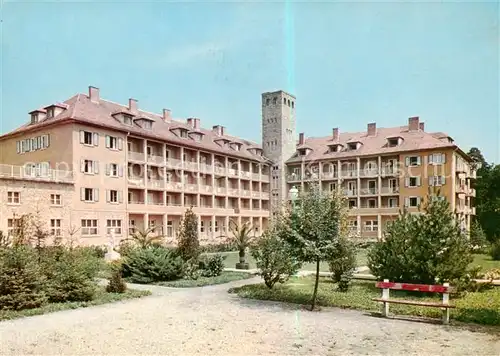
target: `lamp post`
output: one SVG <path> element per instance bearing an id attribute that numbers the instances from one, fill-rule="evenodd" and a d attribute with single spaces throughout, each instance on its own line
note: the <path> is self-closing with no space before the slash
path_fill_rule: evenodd
<path id="1" fill-rule="evenodd" d="M 299 192 L 297 188 L 295 186 L 291 186 L 293 187 L 289 190 L 290 198 L 292 202 L 292 209 L 295 208 L 295 203 L 298 197 Z"/>

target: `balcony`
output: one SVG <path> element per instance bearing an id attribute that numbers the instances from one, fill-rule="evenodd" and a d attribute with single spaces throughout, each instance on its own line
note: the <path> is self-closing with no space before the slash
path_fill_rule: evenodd
<path id="1" fill-rule="evenodd" d="M 184 186 L 186 192 L 194 192 L 192 193 L 198 192 L 198 186 L 197 184 L 193 184 L 185 183 Z"/>
<path id="2" fill-rule="evenodd" d="M 184 161 L 183 164 L 183 168 L 188 170 L 197 171 L 198 169 L 198 163 L 194 161 Z"/>
<path id="3" fill-rule="evenodd" d="M 332 171 L 328 172 L 323 172 L 321 175 L 322 179 L 326 180 L 331 179 L 336 179 L 338 178 L 338 174 L 337 171 Z"/>
<path id="4" fill-rule="evenodd" d="M 165 204 L 164 205 L 163 201 L 152 199 L 153 200 L 148 200 L 147 204 L 149 205 L 160 206 L 164 206 Z"/>
<path id="5" fill-rule="evenodd" d="M 344 190 L 344 194 L 349 197 L 350 196 L 357 196 L 357 190 L 355 189 L 353 190 Z"/>
<path id="6" fill-rule="evenodd" d="M 250 190 L 242 189 L 241 191 L 240 189 L 241 195 L 241 196 L 248 197 L 252 196 L 251 195 L 251 194 Z"/>
<path id="7" fill-rule="evenodd" d="M 471 215 L 476 215 L 476 207 L 471 207 Z"/>
<path id="8" fill-rule="evenodd" d="M 73 175 L 73 171 L 65 170 L 56 170 L 39 166 L 35 167 L 27 165 L 25 166 L 19 166 L 0 164 L 0 177 L 8 178 L 21 179 L 41 181 L 54 182 L 73 183 L 74 179 Z"/>
<path id="9" fill-rule="evenodd" d="M 251 177 L 251 173 L 248 171 L 239 171 L 239 174 L 241 178 L 250 179 Z"/>
<path id="10" fill-rule="evenodd" d="M 213 186 L 209 185 L 200 185 L 199 190 L 202 193 L 209 193 L 213 192 Z"/>
<path id="11" fill-rule="evenodd" d="M 227 169 L 226 171 L 226 167 L 219 166 L 215 166 L 214 169 L 215 174 L 222 175 L 226 175 Z"/>
<path id="12" fill-rule="evenodd" d="M 256 180 L 256 181 L 260 180 L 260 174 L 258 173 L 252 173 L 252 180 Z"/>
<path id="13" fill-rule="evenodd" d="M 298 182 L 302 180 L 302 176 L 301 175 L 296 173 L 292 173 L 292 174 L 287 175 L 287 182 Z"/>
<path id="14" fill-rule="evenodd" d="M 257 191 L 252 191 L 252 197 L 255 198 L 259 198 L 261 196 L 261 192 Z"/>
<path id="15" fill-rule="evenodd" d="M 128 152 L 128 159 L 133 161 L 144 162 L 145 158 L 145 154 L 143 152 L 129 151 Z"/>
<path id="16" fill-rule="evenodd" d="M 467 195 L 471 197 L 476 197 L 476 190 L 473 188 L 469 188 L 467 192 Z"/>
<path id="17" fill-rule="evenodd" d="M 128 184 L 135 187 L 144 187 L 145 185 L 145 180 L 142 178 L 130 178 L 129 176 L 128 180 Z"/>
<path id="18" fill-rule="evenodd" d="M 463 185 L 456 185 L 455 190 L 457 194 L 466 194 L 466 193 L 468 190 L 467 186 Z"/>
<path id="19" fill-rule="evenodd" d="M 239 195 L 239 192 L 237 188 L 229 188 L 228 190 L 228 194 L 230 195 L 237 196 Z"/>
<path id="20" fill-rule="evenodd" d="M 360 190 L 360 195 L 364 196 L 373 195 L 377 195 L 378 193 L 378 189 L 376 188 L 363 188 L 361 189 Z"/>
<path id="21" fill-rule="evenodd" d="M 130 199 L 128 202 L 128 204 L 133 205 L 144 205 L 145 203 L 145 201 L 141 199 Z"/>
<path id="22" fill-rule="evenodd" d="M 267 191 L 262 191 L 261 194 L 261 198 L 264 199 L 269 199 L 270 193 Z"/>
<path id="23" fill-rule="evenodd" d="M 398 174 L 398 172 L 397 168 L 393 167 L 382 167 L 380 171 L 380 174 L 383 176 L 393 176 Z"/>
<path id="24" fill-rule="evenodd" d="M 360 177 L 377 177 L 379 174 L 378 170 L 376 169 L 361 169 L 359 173 Z"/>
<path id="25" fill-rule="evenodd" d="M 164 157 L 162 156 L 152 155 L 148 155 L 147 158 L 147 162 L 150 163 L 161 165 L 165 164 L 164 163 Z"/>
<path id="26" fill-rule="evenodd" d="M 153 179 L 149 179 L 147 182 L 148 189 L 149 188 L 164 189 L 165 185 L 165 182 L 162 180 Z"/>
<path id="27" fill-rule="evenodd" d="M 304 179 L 305 181 L 318 180 L 319 178 L 319 174 L 315 172 L 313 173 L 307 173 L 304 175 Z"/>
<path id="28" fill-rule="evenodd" d="M 384 195 L 399 194 L 399 187 L 382 187 L 380 191 L 381 194 Z"/>
<path id="29" fill-rule="evenodd" d="M 172 158 L 168 158 L 166 162 L 167 166 L 171 168 L 180 169 L 181 169 L 182 165 L 182 161 L 179 159 Z"/>
<path id="30" fill-rule="evenodd" d="M 199 169 L 201 172 L 208 173 L 212 173 L 214 168 L 212 165 L 204 163 L 200 163 L 199 165 Z"/>
<path id="31" fill-rule="evenodd" d="M 178 191 L 182 191 L 183 189 L 182 183 L 178 182 L 170 182 L 166 184 L 166 189 L 171 190 Z"/>
<path id="32" fill-rule="evenodd" d="M 222 195 L 226 194 L 226 188 L 224 187 L 215 187 L 215 191 L 217 195 L 218 194 Z"/>
<path id="33" fill-rule="evenodd" d="M 227 171 L 229 175 L 234 176 L 239 176 L 239 174 L 238 170 L 230 168 Z"/>
<path id="34" fill-rule="evenodd" d="M 177 202 L 172 202 L 167 200 L 166 206 L 173 207 L 180 207 L 183 205 Z"/>
<path id="35" fill-rule="evenodd" d="M 358 171 L 356 170 L 345 170 L 341 171 L 341 177 L 344 178 L 350 178 L 348 177 L 356 178 L 358 175 Z"/>
<path id="36" fill-rule="evenodd" d="M 261 177 L 261 181 L 264 182 L 269 183 L 270 179 L 270 178 L 269 174 L 262 174 Z"/>

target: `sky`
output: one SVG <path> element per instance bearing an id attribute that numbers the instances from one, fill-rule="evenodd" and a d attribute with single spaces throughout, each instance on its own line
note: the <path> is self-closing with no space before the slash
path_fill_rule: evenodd
<path id="1" fill-rule="evenodd" d="M 131 97 L 137 99 L 139 107 L 145 110 L 160 113 L 163 108 L 171 108 L 174 118 L 200 117 L 202 126 L 224 125 L 229 134 L 261 142 L 261 93 L 282 89 L 296 96 L 297 133 L 304 132 L 306 136 L 328 136 L 334 126 L 343 132 L 365 131 L 367 123 L 376 122 L 378 127 L 406 125 L 409 117 L 418 115 L 425 123 L 427 131 L 446 131 L 465 151 L 474 146 L 479 147 L 488 161 L 500 163 L 499 22 L 499 2 L 289 2 L 224 2 L 206 1 L 186 2 L 150 1 L 146 2 L 116 1 L 2 1 L 0 133 L 5 133 L 28 121 L 28 111 L 66 99 L 77 93 L 87 93 L 88 85 L 99 86 L 102 98 L 125 104 Z"/>

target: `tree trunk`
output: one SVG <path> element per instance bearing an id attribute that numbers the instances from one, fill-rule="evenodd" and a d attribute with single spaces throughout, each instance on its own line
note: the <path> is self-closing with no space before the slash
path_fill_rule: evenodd
<path id="1" fill-rule="evenodd" d="M 319 283 L 319 275 L 320 265 L 320 261 L 319 258 L 316 262 L 316 274 L 314 290 L 312 298 L 311 307 L 311 311 L 313 311 L 315 307 L 316 300 L 318 287 Z"/>
<path id="2" fill-rule="evenodd" d="M 242 264 L 246 263 L 245 262 L 245 249 L 240 249 L 239 252 L 239 262 Z"/>

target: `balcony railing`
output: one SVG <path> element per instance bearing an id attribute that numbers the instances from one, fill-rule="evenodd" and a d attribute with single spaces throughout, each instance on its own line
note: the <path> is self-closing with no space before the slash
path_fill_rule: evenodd
<path id="1" fill-rule="evenodd" d="M 129 177 L 128 180 L 128 184 L 131 185 L 138 187 L 143 187 L 145 184 L 145 180 L 142 178 L 137 178 Z"/>
<path id="2" fill-rule="evenodd" d="M 270 180 L 269 174 L 262 174 L 261 177 L 261 181 L 264 182 L 268 183 Z"/>
<path id="3" fill-rule="evenodd" d="M 164 201 L 158 201 L 160 200 L 151 199 L 153 200 L 148 200 L 148 205 L 154 205 L 161 206 L 166 205 L 162 202 Z"/>
<path id="4" fill-rule="evenodd" d="M 296 182 L 301 180 L 302 178 L 301 174 L 293 173 L 288 175 L 287 176 L 287 182 Z"/>
<path id="5" fill-rule="evenodd" d="M 257 198 L 261 196 L 261 192 L 257 191 L 252 191 L 252 197 Z"/>
<path id="6" fill-rule="evenodd" d="M 152 155 L 152 154 L 147 156 L 147 161 L 150 163 L 163 164 L 164 162 L 164 157 L 162 156 Z"/>
<path id="7" fill-rule="evenodd" d="M 130 160 L 143 162 L 145 160 L 145 156 L 144 152 L 128 151 L 128 159 Z"/>
<path id="8" fill-rule="evenodd" d="M 165 187 L 165 182 L 162 180 L 153 179 L 149 179 L 147 182 L 147 186 L 151 188 L 155 188 L 162 189 Z"/>
<path id="9" fill-rule="evenodd" d="M 306 174 L 304 176 L 304 180 L 318 180 L 319 178 L 319 174 L 315 172 L 313 173 L 306 172 Z"/>
<path id="10" fill-rule="evenodd" d="M 198 163 L 194 161 L 184 161 L 183 164 L 184 169 L 193 170 L 198 170 Z"/>
<path id="11" fill-rule="evenodd" d="M 379 173 L 377 169 L 361 169 L 359 172 L 360 177 L 374 177 L 378 176 Z"/>
<path id="12" fill-rule="evenodd" d="M 198 186 L 197 184 L 193 184 L 185 183 L 184 186 L 186 191 L 191 192 L 197 192 L 198 190 Z"/>
<path id="13" fill-rule="evenodd" d="M 242 189 L 241 191 L 241 195 L 244 196 L 248 196 L 248 198 L 251 194 L 250 190 Z"/>
<path id="14" fill-rule="evenodd" d="M 357 196 L 357 190 L 355 189 L 353 190 L 345 190 L 344 193 L 345 191 L 345 195 L 350 196 Z"/>
<path id="15" fill-rule="evenodd" d="M 171 206 L 178 207 L 182 206 L 182 204 L 178 202 L 175 202 L 167 201 L 166 206 Z"/>
<path id="16" fill-rule="evenodd" d="M 182 183 L 178 182 L 170 182 L 166 184 L 166 188 L 169 190 L 183 191 L 182 190 L 183 188 Z"/>
<path id="17" fill-rule="evenodd" d="M 201 172 L 208 173 L 212 173 L 214 167 L 211 165 L 204 163 L 200 163 L 199 165 L 199 169 Z"/>
<path id="18" fill-rule="evenodd" d="M 382 167 L 380 171 L 380 174 L 383 176 L 391 176 L 399 174 L 397 168 L 393 167 Z"/>
<path id="19" fill-rule="evenodd" d="M 378 193 L 378 189 L 376 188 L 363 188 L 361 189 L 360 190 L 360 195 L 377 195 Z"/>
<path id="20" fill-rule="evenodd" d="M 261 191 L 261 198 L 268 199 L 269 197 L 269 192 L 267 192 L 263 191 L 262 193 Z"/>
<path id="21" fill-rule="evenodd" d="M 399 192 L 399 187 L 382 187 L 381 190 L 381 194 L 398 194 Z"/>
<path id="22" fill-rule="evenodd" d="M 226 171 L 228 171 L 228 174 L 233 176 L 237 176 L 239 175 L 238 170 L 230 168 Z"/>
<path id="23" fill-rule="evenodd" d="M 130 199 L 128 202 L 128 204 L 134 204 L 141 205 L 145 204 L 145 201 L 141 199 Z"/>
<path id="24" fill-rule="evenodd" d="M 358 175 L 358 171 L 356 170 L 342 170 L 340 174 L 340 175 L 342 178 L 351 177 L 357 177 Z"/>
<path id="25" fill-rule="evenodd" d="M 74 179 L 73 175 L 73 171 L 65 170 L 56 170 L 48 168 L 43 167 L 23 166 L 19 166 L 0 164 L 0 177 L 11 178 L 34 180 L 56 182 L 62 182 L 71 183 Z"/>
<path id="26" fill-rule="evenodd" d="M 328 172 L 322 172 L 321 176 L 323 180 L 324 179 L 335 179 L 339 176 L 338 175 L 337 171 L 330 171 Z"/>
<path id="27" fill-rule="evenodd" d="M 233 195 L 239 195 L 238 190 L 237 188 L 229 188 L 228 190 L 228 194 Z"/>
<path id="28" fill-rule="evenodd" d="M 250 179 L 251 177 L 251 173 L 248 171 L 242 171 L 244 170 L 240 171 L 239 172 L 240 177 Z"/>
<path id="29" fill-rule="evenodd" d="M 260 174 L 258 173 L 252 173 L 252 180 L 260 180 Z"/>
<path id="30" fill-rule="evenodd" d="M 219 166 L 216 165 L 214 168 L 214 172 L 217 174 L 221 175 L 225 175 L 227 171 L 226 168 L 227 167 Z"/>
<path id="31" fill-rule="evenodd" d="M 199 190 L 200 188 L 200 192 L 204 192 L 208 193 L 213 192 L 213 186 L 209 185 L 200 185 Z"/>
<path id="32" fill-rule="evenodd" d="M 182 167 L 182 162 L 180 159 L 174 158 L 168 158 L 166 161 L 166 165 L 171 168 L 176 169 L 181 169 Z"/>
<path id="33" fill-rule="evenodd" d="M 226 194 L 226 188 L 224 187 L 216 187 L 215 190 L 217 194 Z"/>

